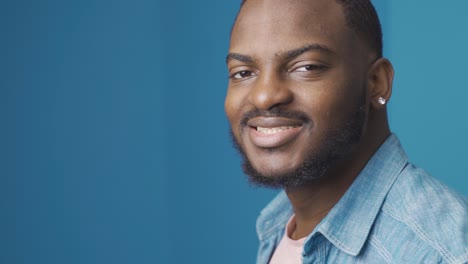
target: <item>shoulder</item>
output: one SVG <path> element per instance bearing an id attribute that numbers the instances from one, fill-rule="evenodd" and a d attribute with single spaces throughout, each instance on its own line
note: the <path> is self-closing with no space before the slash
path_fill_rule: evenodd
<path id="1" fill-rule="evenodd" d="M 389 255 L 393 255 L 398 259 L 403 260 L 399 256 L 406 258 L 410 257 L 414 259 L 420 258 L 426 264 L 429 257 L 433 261 L 439 259 L 443 263 L 468 263 L 468 202 L 467 198 L 451 189 L 421 169 L 409 163 L 398 177 L 388 194 L 382 208 L 381 213 L 376 221 L 374 233 L 370 238 L 375 244 L 379 244 L 386 250 Z"/>

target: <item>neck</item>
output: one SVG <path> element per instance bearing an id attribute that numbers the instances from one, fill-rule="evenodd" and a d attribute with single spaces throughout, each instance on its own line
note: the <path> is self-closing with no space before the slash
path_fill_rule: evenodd
<path id="1" fill-rule="evenodd" d="M 341 161 L 320 180 L 315 183 L 290 190 L 285 190 L 291 203 L 296 217 L 296 229 L 292 235 L 292 239 L 299 239 L 305 237 L 310 234 L 313 230 L 341 198 L 375 152 L 388 137 L 390 132 L 385 114 L 385 118 L 380 117 L 377 122 L 377 117 L 370 117 L 367 129 L 360 143 L 347 159 Z"/>

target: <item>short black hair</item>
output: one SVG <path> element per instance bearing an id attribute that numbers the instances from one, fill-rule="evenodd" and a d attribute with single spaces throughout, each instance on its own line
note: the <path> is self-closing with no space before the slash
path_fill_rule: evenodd
<path id="1" fill-rule="evenodd" d="M 373 5 L 370 0 L 334 0 L 341 5 L 342 5 L 347 25 L 367 43 L 371 49 L 375 51 L 378 57 L 383 57 L 383 51 L 382 30 L 378 15 Z M 248 0 L 242 0 L 241 6 Z"/>

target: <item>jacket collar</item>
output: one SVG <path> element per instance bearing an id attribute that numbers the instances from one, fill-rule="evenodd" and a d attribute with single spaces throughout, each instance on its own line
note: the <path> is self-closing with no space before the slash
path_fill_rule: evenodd
<path id="1" fill-rule="evenodd" d="M 280 231 L 284 230 L 287 222 L 293 213 L 292 207 L 288 198 L 285 192 L 281 191 L 261 212 L 257 220 L 256 227 L 257 233 L 260 241 L 264 240 L 271 236 L 272 234 L 276 234 Z"/>
<path id="2" fill-rule="evenodd" d="M 319 232 L 336 247 L 350 255 L 357 256 L 364 245 L 371 229 L 388 193 L 399 174 L 406 165 L 408 159 L 397 137 L 393 133 L 379 148 L 340 200 L 307 238 L 305 244 L 304 251 L 309 252 L 313 247 L 313 239 Z M 260 240 L 263 241 L 273 234 L 281 233 L 284 229 L 287 222 L 293 213 L 291 205 L 285 192 L 281 191 L 262 211 L 257 221 L 257 232 Z"/>
<path id="3" fill-rule="evenodd" d="M 312 247 L 311 239 L 317 232 L 322 234 L 326 238 L 336 247 L 342 251 L 353 256 L 357 256 L 363 247 L 366 241 L 371 229 L 389 191 L 400 173 L 407 164 L 408 158 L 396 136 L 393 133 L 380 147 L 367 164 L 340 200 L 309 236 L 306 242 L 304 250 L 307 252 Z"/>

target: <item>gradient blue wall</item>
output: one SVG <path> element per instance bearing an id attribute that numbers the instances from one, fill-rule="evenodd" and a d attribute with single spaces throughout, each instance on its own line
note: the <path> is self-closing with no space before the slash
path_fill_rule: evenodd
<path id="1" fill-rule="evenodd" d="M 228 46 L 229 30 L 238 7 L 238 1 L 109 1 L 42 1 L 20 0 L 0 3 L 0 263 L 24 264 L 87 263 L 254 263 L 257 246 L 254 224 L 257 214 L 275 192 L 249 187 L 239 167 L 239 159 L 231 146 L 223 105 L 227 81 L 224 59 Z M 464 31 L 463 11 L 468 5 L 460 2 L 455 6 L 442 6 L 435 1 L 426 1 L 424 6 L 403 1 L 375 1 L 382 18 L 386 45 L 385 52 L 395 65 L 396 75 L 393 98 L 390 103 L 391 124 L 414 161 L 457 190 L 468 194 L 468 182 L 464 168 L 467 127 L 463 101 L 467 96 L 466 67 L 468 39 Z"/>
<path id="2" fill-rule="evenodd" d="M 390 119 L 393 130 L 399 135 L 413 162 L 422 167 L 441 180 L 466 195 L 468 194 L 468 176 L 466 169 L 468 142 L 468 111 L 465 100 L 468 96 L 468 68 L 466 63 L 468 59 L 468 36 L 466 29 L 468 18 L 465 11 L 468 7 L 468 2 L 458 1 L 443 4 L 439 1 L 430 0 L 422 2 L 406 1 L 386 1 L 387 13 L 385 42 L 387 46 L 386 50 L 388 56 L 394 64 L 395 74 L 393 99 L 390 104 Z"/>

